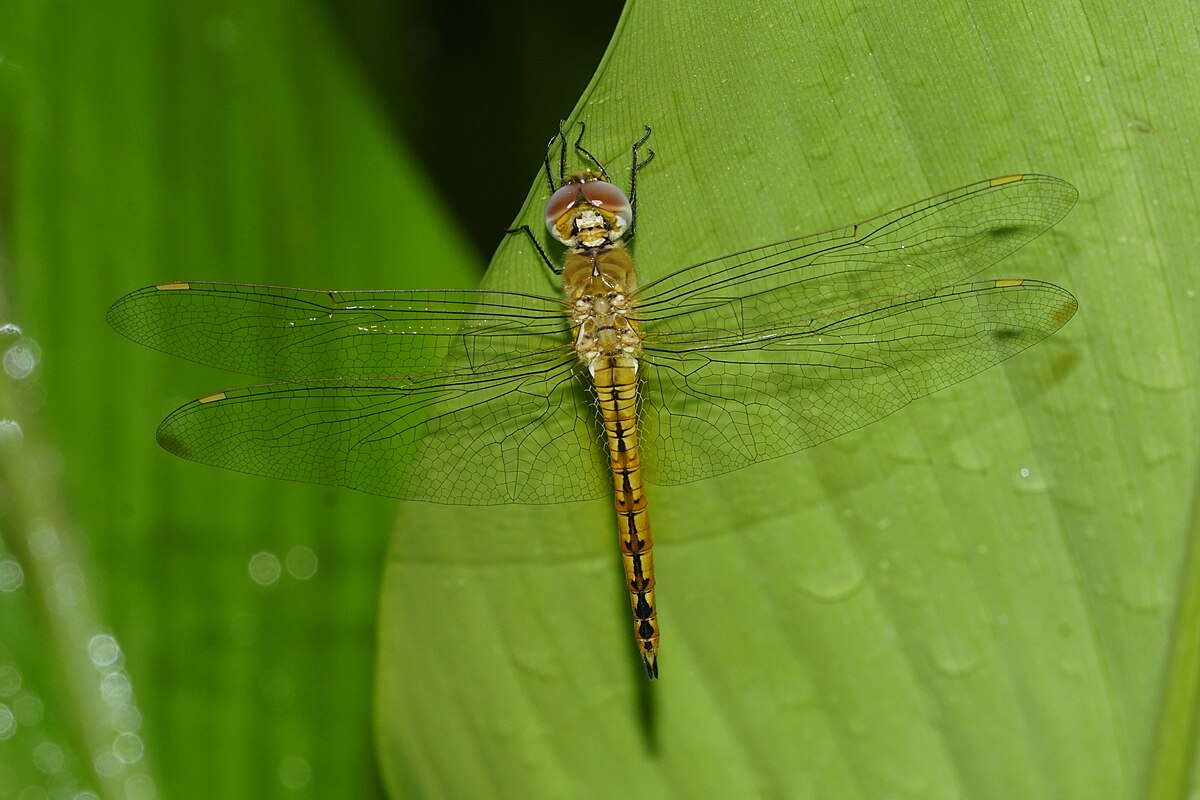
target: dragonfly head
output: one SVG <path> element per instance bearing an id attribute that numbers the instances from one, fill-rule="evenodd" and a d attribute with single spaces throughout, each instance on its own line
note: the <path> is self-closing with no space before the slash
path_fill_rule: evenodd
<path id="1" fill-rule="evenodd" d="M 554 238 L 569 247 L 597 248 L 607 245 L 619 239 L 632 223 L 632 209 L 628 198 L 619 188 L 591 170 L 584 170 L 570 176 L 564 185 L 553 193 L 546 205 L 545 218 L 547 229 Z"/>

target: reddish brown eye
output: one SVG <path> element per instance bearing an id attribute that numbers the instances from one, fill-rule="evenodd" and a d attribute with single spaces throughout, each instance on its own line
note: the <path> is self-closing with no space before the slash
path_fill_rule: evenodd
<path id="1" fill-rule="evenodd" d="M 620 233 L 627 229 L 632 221 L 632 211 L 629 200 L 622 190 L 612 183 L 598 180 L 589 182 L 582 185 L 583 192 L 588 201 L 594 206 L 601 208 L 619 217 L 623 223 L 616 233 Z"/>
<path id="2" fill-rule="evenodd" d="M 553 193 L 547 203 L 545 210 L 545 223 L 549 232 L 557 238 L 556 223 L 563 215 L 573 207 L 579 195 L 581 185 L 568 183 Z"/>
<path id="3" fill-rule="evenodd" d="M 617 216 L 622 223 L 613 230 L 615 240 L 632 223 L 632 210 L 625 194 L 614 184 L 601 180 L 591 180 L 581 183 L 568 183 L 554 192 L 548 201 L 545 210 L 545 221 L 548 231 L 558 239 L 556 225 L 563 215 L 579 205 L 580 193 L 587 203 Z"/>

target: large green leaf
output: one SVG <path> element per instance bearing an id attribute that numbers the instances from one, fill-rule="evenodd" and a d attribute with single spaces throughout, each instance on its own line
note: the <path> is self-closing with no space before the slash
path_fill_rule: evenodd
<path id="1" fill-rule="evenodd" d="M 1055 173 L 1078 185 L 1082 201 L 1060 226 L 993 270 L 995 277 L 1038 277 L 1066 285 L 1080 298 L 1081 314 L 1048 343 L 866 429 L 802 454 L 690 486 L 651 489 L 663 637 L 660 681 L 648 686 L 635 661 L 607 504 L 474 509 L 404 505 L 382 599 L 378 707 L 382 762 L 393 792 L 452 797 L 776 796 L 797 797 L 1125 797 L 1149 791 L 1177 797 L 1193 755 L 1194 707 L 1175 701 L 1196 679 L 1194 653 L 1165 672 L 1172 646 L 1196 633 L 1172 624 L 1196 565 L 1183 573 L 1196 465 L 1196 288 L 1194 159 L 1200 43 L 1184 9 L 1157 2 L 1129 14 L 1064 3 L 907 6 L 779 3 L 725 6 L 643 0 L 629 4 L 609 53 L 570 120 L 587 120 L 590 149 L 609 164 L 622 164 L 643 123 L 653 125 L 657 160 L 639 176 L 641 218 L 634 251 L 644 277 L 733 250 L 853 221 L 975 179 L 1018 171 Z M 517 237 L 503 243 L 486 281 L 490 286 L 551 292 L 552 280 Z M 537 178 L 518 221 L 537 226 L 546 188 Z"/>

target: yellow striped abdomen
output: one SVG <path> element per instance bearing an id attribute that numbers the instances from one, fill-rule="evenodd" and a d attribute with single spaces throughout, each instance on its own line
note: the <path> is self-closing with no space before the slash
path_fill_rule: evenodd
<path id="1" fill-rule="evenodd" d="M 618 355 L 605 358 L 593 369 L 593 381 L 599 404 L 610 459 L 621 552 L 633 611 L 635 639 L 649 677 L 656 678 L 658 673 L 657 659 L 659 632 L 654 594 L 655 579 L 652 552 L 653 543 L 643 488 L 637 436 L 637 361 L 632 356 Z"/>

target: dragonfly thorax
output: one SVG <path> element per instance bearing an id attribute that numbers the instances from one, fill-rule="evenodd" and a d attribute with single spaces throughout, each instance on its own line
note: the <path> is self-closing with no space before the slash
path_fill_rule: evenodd
<path id="1" fill-rule="evenodd" d="M 636 368 L 641 342 L 640 337 L 630 320 L 622 313 L 588 314 L 578 316 L 578 324 L 573 325 L 576 332 L 575 349 L 581 360 L 592 374 L 605 365 L 618 363 Z"/>
<path id="2" fill-rule="evenodd" d="M 632 293 L 637 284 L 629 252 L 622 246 L 618 245 L 601 250 L 589 251 L 574 250 L 568 253 L 564 261 L 564 287 L 576 351 L 582 361 L 593 371 L 606 359 L 618 357 L 636 360 L 641 351 L 641 338 L 636 325 Z"/>

